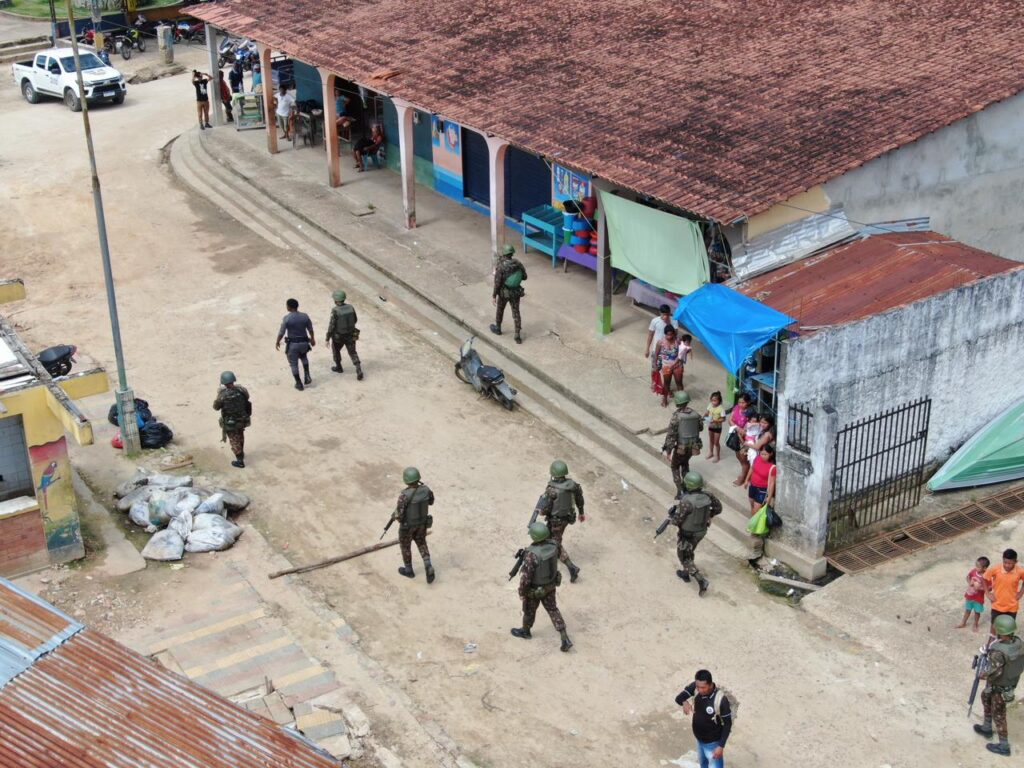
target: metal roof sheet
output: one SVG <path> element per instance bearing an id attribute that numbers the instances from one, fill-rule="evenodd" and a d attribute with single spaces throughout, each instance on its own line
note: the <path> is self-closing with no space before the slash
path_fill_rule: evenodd
<path id="1" fill-rule="evenodd" d="M 0 583 L 0 603 L 16 620 L 6 632 L 10 642 L 24 649 L 56 628 L 76 626 L 78 632 L 43 652 L 0 690 L 0 768 L 325 768 L 337 768 L 339 762 L 302 741 L 270 721 L 248 711 L 102 635 L 73 623 L 57 610 L 4 581 Z"/>
<path id="2" fill-rule="evenodd" d="M 797 325 L 804 332 L 863 318 L 953 289 L 984 277 L 1024 267 L 1020 264 L 971 247 L 930 230 L 879 235 L 836 246 L 816 255 L 756 277 L 737 286 L 742 293 L 797 319 Z"/>
<path id="3" fill-rule="evenodd" d="M 557 2 L 494 0 L 224 0 L 187 7 L 192 15 L 459 123 L 692 212 L 726 222 L 756 213 L 1024 89 L 1024 4 L 1016 0 L 918 0 L 908 3 L 875 0 L 762 2 L 649 0 L 564 0 Z"/>
<path id="4" fill-rule="evenodd" d="M 36 659 L 55 648 L 82 629 L 83 625 L 34 595 L 18 587 L 8 580 L 0 578 L 0 689 L 33 664 Z"/>
<path id="5" fill-rule="evenodd" d="M 734 249 L 732 256 L 732 266 L 738 280 L 745 280 L 800 259 L 833 244 L 857 234 L 858 228 L 851 223 L 840 206 L 825 212 L 814 214 L 782 226 L 750 241 L 743 249 Z"/>

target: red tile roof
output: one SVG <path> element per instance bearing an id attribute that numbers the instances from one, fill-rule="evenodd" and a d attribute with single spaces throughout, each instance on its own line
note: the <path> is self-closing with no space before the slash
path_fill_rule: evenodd
<path id="1" fill-rule="evenodd" d="M 1024 4 L 1017 0 L 846 0 L 840 3 L 817 0 L 709 0 L 697 3 L 674 0 L 334 0 L 225 0 L 189 7 L 189 12 L 221 27 L 471 127 L 701 215 L 728 222 L 743 214 L 751 215 L 1024 89 Z"/>
<path id="2" fill-rule="evenodd" d="M 850 322 L 944 292 L 988 276 L 1024 267 L 1020 264 L 968 246 L 936 233 L 927 231 L 884 234 L 841 245 L 754 278 L 737 286 L 740 292 L 796 319 L 798 327 L 807 332 L 819 327 Z"/>

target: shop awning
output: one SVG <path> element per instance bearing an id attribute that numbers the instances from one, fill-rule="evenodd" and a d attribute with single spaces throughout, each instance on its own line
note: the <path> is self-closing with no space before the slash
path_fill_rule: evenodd
<path id="1" fill-rule="evenodd" d="M 730 373 L 736 373 L 750 355 L 773 338 L 778 332 L 796 320 L 721 284 L 709 284 L 680 299 L 673 317 L 703 343 Z"/>
<path id="2" fill-rule="evenodd" d="M 707 254 L 699 227 L 694 221 L 637 203 L 600 190 L 600 210 L 607 220 L 612 266 L 659 288 L 678 294 L 691 293 L 710 280 Z"/>

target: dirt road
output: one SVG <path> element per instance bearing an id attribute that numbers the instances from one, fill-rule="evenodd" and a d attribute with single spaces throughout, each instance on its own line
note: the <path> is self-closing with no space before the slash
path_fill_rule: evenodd
<path id="1" fill-rule="evenodd" d="M 161 164 L 161 148 L 194 123 L 193 91 L 186 78 L 176 77 L 133 87 L 124 106 L 98 108 L 92 113 L 132 385 L 174 429 L 179 447 L 254 497 L 249 518 L 297 563 L 375 542 L 401 488 L 401 468 L 415 463 L 438 495 L 431 543 L 439 580 L 427 587 L 417 558 L 414 582 L 398 576 L 394 549 L 320 572 L 308 580 L 358 631 L 365 649 L 435 722 L 483 766 L 571 766 L 660 765 L 692 752 L 692 736 L 672 700 L 698 667 L 708 667 L 742 697 L 743 711 L 727 751 L 732 765 L 896 766 L 983 765 L 950 686 L 964 684 L 961 658 L 969 644 L 958 640 L 948 673 L 942 665 L 950 640 L 923 635 L 921 653 L 911 659 L 860 643 L 848 629 L 761 595 L 747 571 L 709 546 L 698 550 L 698 561 L 713 581 L 706 599 L 678 580 L 670 534 L 654 545 L 650 536 L 666 505 L 624 488 L 613 467 L 601 466 L 532 416 L 480 401 L 452 375 L 453 360 L 432 352 L 394 306 L 376 296 L 351 295 L 360 317 L 366 381 L 330 373 L 327 349 L 319 344 L 312 354 L 314 385 L 298 393 L 273 342 L 286 297 L 296 296 L 323 334 L 335 281 L 291 252 L 275 249 L 200 200 L 191 199 Z M 0 224 L 4 275 L 25 277 L 29 300 L 6 310 L 34 348 L 68 341 L 114 371 L 80 119 L 55 101 L 30 107 L 7 81 L 0 90 L 0 197 L 6 201 Z M 566 543 L 584 575 L 558 595 L 576 649 L 562 655 L 547 617 L 539 615 L 533 641 L 514 640 L 507 631 L 519 621 L 519 603 L 506 575 L 552 458 L 564 458 L 587 494 L 588 521 L 568 531 Z M 231 469 L 210 405 L 223 369 L 232 369 L 252 394 L 255 409 L 244 472 Z M 103 483 L 128 471 L 105 443 L 110 431 L 97 423 L 97 445 L 75 452 L 82 471 Z M 92 418 L 102 420 L 108 400 L 90 403 Z M 402 754 L 407 765 L 430 764 L 415 754 Z"/>

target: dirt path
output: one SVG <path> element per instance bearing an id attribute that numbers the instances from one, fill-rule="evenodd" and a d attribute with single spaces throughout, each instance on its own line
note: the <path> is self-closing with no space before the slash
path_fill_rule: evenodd
<path id="1" fill-rule="evenodd" d="M 935 679 L 935 665 L 891 655 L 838 630 L 827 621 L 763 596 L 739 565 L 707 546 L 697 553 L 714 586 L 705 600 L 677 580 L 670 536 L 651 544 L 652 527 L 665 505 L 624 489 L 613 468 L 601 466 L 529 415 L 479 401 L 452 376 L 452 360 L 430 351 L 392 306 L 374 296 L 352 296 L 360 314 L 366 381 L 330 374 L 327 350 L 318 345 L 313 355 L 315 385 L 299 394 L 272 342 L 287 296 L 298 297 L 322 332 L 334 281 L 290 252 L 275 249 L 183 191 L 160 165 L 160 148 L 194 121 L 191 85 L 177 77 L 135 87 L 123 108 L 98 108 L 93 114 L 131 382 L 201 466 L 242 487 L 256 499 L 249 519 L 297 563 L 324 557 L 375 541 L 399 492 L 401 468 L 415 463 L 438 496 L 431 542 L 439 577 L 434 585 L 399 578 L 394 550 L 320 572 L 307 580 L 359 632 L 365 649 L 435 722 L 483 766 L 658 765 L 690 752 L 692 739 L 671 699 L 697 668 L 707 666 L 742 695 L 743 714 L 728 750 L 732 765 L 932 766 L 977 753 L 958 704 Z M 25 277 L 30 300 L 13 307 L 12 318 L 34 348 L 67 341 L 114 370 L 79 119 L 55 101 L 29 107 L 6 82 L 0 90 L 0 197 L 8 201 L 0 226 L 5 275 Z M 555 633 L 542 613 L 532 642 L 516 641 L 507 630 L 518 623 L 518 601 L 505 577 L 552 458 L 564 458 L 587 492 L 589 520 L 569 531 L 566 542 L 584 576 L 558 593 L 576 648 L 569 656 L 558 652 Z M 255 409 L 244 474 L 230 469 L 211 406 L 219 371 L 231 368 L 252 393 Z M 83 473 L 107 481 L 128 470 L 107 445 L 106 398 L 88 404 L 97 425 L 97 445 L 75 452 Z M 402 754 L 408 765 L 431 764 L 415 754 Z M 948 682 L 963 683 L 961 669 L 954 668 Z"/>

